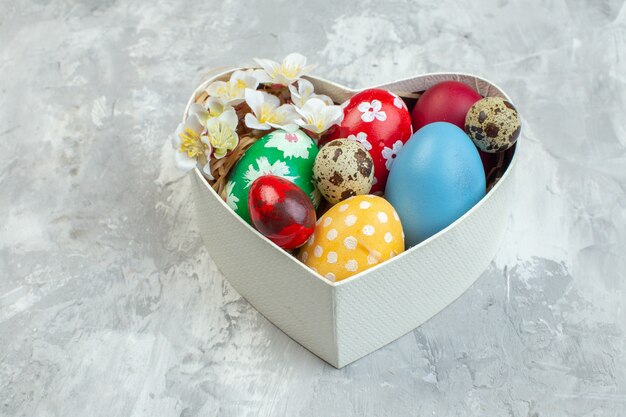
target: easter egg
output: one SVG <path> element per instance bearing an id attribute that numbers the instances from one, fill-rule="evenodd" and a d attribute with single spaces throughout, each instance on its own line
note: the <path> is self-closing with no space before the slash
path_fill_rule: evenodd
<path id="1" fill-rule="evenodd" d="M 380 89 L 369 89 L 356 94 L 344 104 L 344 118 L 340 125 L 329 132 L 328 139 L 345 138 L 359 142 L 370 154 L 374 162 L 374 180 L 371 193 L 383 193 L 390 168 L 396 156 L 412 133 L 410 114 L 403 100 L 393 93 Z"/>
<path id="2" fill-rule="evenodd" d="M 336 139 L 328 143 L 320 149 L 315 161 L 313 171 L 313 177 L 316 187 L 327 201 L 334 204 L 353 196 L 369 193 L 372 186 L 374 175 L 374 164 L 371 156 L 359 142 L 342 139 Z"/>
<path id="3" fill-rule="evenodd" d="M 302 245 L 313 232 L 316 220 L 315 209 L 310 198 L 297 186 L 292 182 L 284 178 L 271 175 L 266 175 L 256 179 L 249 188 L 248 208 L 253 226 L 263 235 L 282 248 L 288 250 L 294 249 Z"/>
<path id="4" fill-rule="evenodd" d="M 251 146 L 232 169 L 226 187 L 226 203 L 243 219 L 247 222 L 251 222 L 248 206 L 249 187 L 258 178 L 265 175 L 273 175 L 285 178 L 301 188 L 310 199 L 316 208 L 322 198 L 312 182 L 314 160 L 319 150 L 310 137 L 300 130 L 289 132 L 282 130 L 276 130 L 264 136 Z"/>
<path id="5" fill-rule="evenodd" d="M 379 264 L 404 251 L 404 238 L 402 225 L 398 216 L 391 204 L 381 197 L 370 195 L 359 195 L 347 199 L 333 206 L 318 220 L 314 233 L 300 250 L 299 259 L 312 269 L 332 281 L 339 281 Z"/>
<path id="6" fill-rule="evenodd" d="M 449 122 L 463 129 L 465 124 L 465 118 L 468 111 L 473 104 L 482 98 L 480 94 L 466 84 L 456 81 L 446 81 L 437 84 L 427 89 L 419 99 L 412 111 L 411 115 L 414 132 L 428 124 L 435 122 Z"/>
<path id="7" fill-rule="evenodd" d="M 459 127 L 446 122 L 436 122 L 423 127 L 413 135 L 395 161 L 389 177 L 385 196 L 399 214 L 406 236 L 407 246 L 413 246 L 442 230 L 460 217 L 478 202 L 485 194 L 486 183 L 484 170 L 478 151 L 469 138 Z"/>
<path id="8" fill-rule="evenodd" d="M 467 113 L 465 120 L 465 131 L 479 149 L 485 152 L 492 153 L 502 152 L 513 146 L 516 142 L 520 134 L 521 128 L 521 122 L 517 111 L 511 103 L 499 97 L 486 97 L 474 103 Z"/>

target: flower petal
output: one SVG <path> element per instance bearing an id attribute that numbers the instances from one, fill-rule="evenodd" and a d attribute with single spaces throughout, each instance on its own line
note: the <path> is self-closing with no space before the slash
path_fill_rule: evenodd
<path id="1" fill-rule="evenodd" d="M 178 137 L 179 137 L 179 135 L 185 131 L 185 123 L 179 123 L 175 131 L 175 136 Z"/>
<path id="2" fill-rule="evenodd" d="M 375 118 L 375 113 L 371 112 L 365 112 L 361 115 L 361 119 L 365 122 L 372 122 Z"/>
<path id="3" fill-rule="evenodd" d="M 343 119 L 344 115 L 343 110 L 340 106 L 336 106 L 332 105 L 333 106 L 327 106 L 322 109 L 322 114 L 327 122 L 327 129 L 331 126 L 336 124 L 340 124 Z"/>
<path id="4" fill-rule="evenodd" d="M 204 126 L 201 122 L 198 117 L 196 113 L 190 113 L 187 118 L 185 122 L 185 128 L 186 128 L 190 129 L 198 134 L 199 134 L 204 130 Z"/>
<path id="5" fill-rule="evenodd" d="M 187 172 L 196 167 L 197 163 L 196 159 L 190 158 L 187 154 L 182 152 L 176 151 L 175 154 L 174 161 L 177 168 L 185 172 Z"/>
<path id="6" fill-rule="evenodd" d="M 201 125 L 205 125 L 207 120 L 210 116 L 209 112 L 200 104 L 196 103 L 194 103 L 190 106 L 189 111 L 189 115 L 194 114 L 197 118 Z"/>
<path id="7" fill-rule="evenodd" d="M 216 149 L 213 155 L 216 159 L 220 159 L 224 157 L 228 152 L 229 151 L 225 148 L 223 149 Z"/>
<path id="8" fill-rule="evenodd" d="M 254 69 L 252 73 L 259 83 L 271 83 L 271 78 L 264 69 Z"/>
<path id="9" fill-rule="evenodd" d="M 334 105 L 334 103 L 332 99 L 328 96 L 324 95 L 313 94 L 312 93 L 311 98 L 315 98 L 319 99 L 325 103 L 327 105 Z"/>
<path id="10" fill-rule="evenodd" d="M 361 112 L 366 112 L 370 111 L 371 106 L 369 102 L 361 102 L 357 107 L 357 109 Z"/>
<path id="11" fill-rule="evenodd" d="M 299 125 L 294 122 L 295 123 L 291 123 L 287 124 L 281 126 L 281 128 L 289 133 L 292 133 L 299 129 Z"/>
<path id="12" fill-rule="evenodd" d="M 238 117 L 235 110 L 233 108 L 229 108 L 225 110 L 224 110 L 220 116 L 218 116 L 218 120 L 223 123 L 231 129 L 236 130 L 238 123 Z"/>
<path id="13" fill-rule="evenodd" d="M 274 95 L 269 93 L 261 92 L 261 93 L 263 97 L 263 101 L 271 107 L 269 108 L 275 109 L 279 107 L 280 103 L 280 99 Z"/>
<path id="14" fill-rule="evenodd" d="M 310 95 L 313 94 L 314 90 L 313 84 L 309 81 L 305 79 L 302 79 L 298 80 L 298 90 L 299 94 L 301 97 L 305 97 Z"/>
<path id="15" fill-rule="evenodd" d="M 303 55 L 298 53 L 291 53 L 285 57 L 283 61 L 283 65 L 290 65 L 297 66 L 301 68 L 305 67 L 307 62 L 307 58 Z"/>
<path id="16" fill-rule="evenodd" d="M 298 114 L 294 105 L 288 104 L 284 104 L 282 105 L 276 109 L 276 113 L 283 118 L 284 123 L 291 122 L 297 118 L 298 118 Z"/>
<path id="17" fill-rule="evenodd" d="M 305 112 L 315 114 L 319 114 L 326 106 L 326 104 L 321 100 L 317 98 L 311 98 L 306 102 L 302 109 Z"/>
<path id="18" fill-rule="evenodd" d="M 300 107 L 304 104 L 301 95 L 293 84 L 292 84 L 288 86 L 290 93 L 291 97 L 291 101 L 297 106 Z"/>
<path id="19" fill-rule="evenodd" d="M 261 110 L 264 100 L 263 92 L 250 89 L 245 89 L 245 100 L 248 105 L 257 116 L 261 113 Z"/>
<path id="20" fill-rule="evenodd" d="M 235 107 L 244 102 L 246 100 L 243 98 L 233 98 L 235 99 L 231 99 L 225 102 L 225 104 L 231 106 L 231 107 Z"/>
<path id="21" fill-rule="evenodd" d="M 240 70 L 239 70 L 237 71 L 236 71 L 231 74 L 230 81 L 232 83 L 236 83 L 237 81 L 246 77 L 246 73 L 244 71 Z"/>
<path id="22" fill-rule="evenodd" d="M 208 158 L 212 152 L 212 150 L 213 148 L 208 136 L 206 135 L 202 135 L 200 139 L 202 143 L 204 143 L 207 147 L 205 153 Z"/>
<path id="23" fill-rule="evenodd" d="M 248 73 L 244 79 L 246 86 L 246 87 L 252 89 L 256 90 L 259 84 L 259 80 L 253 75 L 249 74 Z"/>
<path id="24" fill-rule="evenodd" d="M 209 180 L 215 180 L 211 173 L 210 162 L 210 158 L 208 158 L 207 161 L 207 163 L 203 166 L 202 171 Z"/>
<path id="25" fill-rule="evenodd" d="M 208 85 L 205 91 L 211 96 L 221 96 L 221 91 L 226 88 L 226 82 L 222 81 L 216 81 Z"/>
<path id="26" fill-rule="evenodd" d="M 223 101 L 216 97 L 210 97 L 204 103 L 205 107 L 213 117 L 218 116 L 225 110 L 225 105 L 221 102 Z"/>
<path id="27" fill-rule="evenodd" d="M 246 126 L 252 129 L 267 130 L 271 127 L 270 126 L 266 124 L 261 124 L 256 117 L 252 114 L 248 113 L 249 114 L 246 114 L 244 119 Z"/>
<path id="28" fill-rule="evenodd" d="M 279 70 L 280 66 L 280 64 L 274 61 L 267 59 L 262 59 L 254 58 L 255 62 L 260 66 L 261 66 L 271 80 L 274 74 Z"/>

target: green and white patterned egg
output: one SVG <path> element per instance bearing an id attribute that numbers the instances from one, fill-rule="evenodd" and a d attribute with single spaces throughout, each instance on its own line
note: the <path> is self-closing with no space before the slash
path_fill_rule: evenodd
<path id="1" fill-rule="evenodd" d="M 300 130 L 289 132 L 282 130 L 276 130 L 266 135 L 260 139 L 248 149 L 232 170 L 226 186 L 227 197 L 226 202 L 237 214 L 247 222 L 251 223 L 248 207 L 248 197 L 249 187 L 255 179 L 264 175 L 273 175 L 282 177 L 291 181 L 301 188 L 311 199 L 316 209 L 319 204 L 321 197 L 313 182 L 313 165 L 318 152 L 318 148 L 312 139 Z"/>

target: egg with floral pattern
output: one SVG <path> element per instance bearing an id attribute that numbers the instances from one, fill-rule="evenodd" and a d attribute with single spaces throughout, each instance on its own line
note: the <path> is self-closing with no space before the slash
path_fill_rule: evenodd
<path id="1" fill-rule="evenodd" d="M 340 281 L 394 257 L 405 250 L 403 229 L 398 215 L 390 203 L 381 197 L 370 195 L 359 195 L 347 199 L 333 206 L 319 219 L 312 235 L 299 252 L 299 259 L 308 266 L 331 281 Z"/>
<path id="2" fill-rule="evenodd" d="M 300 130 L 290 132 L 280 129 L 272 132 L 261 138 L 248 149 L 231 171 L 226 187 L 226 203 L 246 222 L 251 223 L 248 202 L 249 189 L 254 180 L 265 175 L 274 175 L 287 179 L 299 187 L 311 200 L 316 208 L 319 204 L 321 197 L 312 179 L 313 175 L 313 165 L 318 152 L 318 148 L 311 138 Z"/>
<path id="3" fill-rule="evenodd" d="M 388 91 L 380 89 L 367 89 L 355 95 L 344 104 L 344 118 L 340 125 L 334 128 L 329 132 L 327 140 L 331 140 L 339 138 L 347 138 L 361 143 L 374 159 L 374 181 L 371 192 L 378 194 L 383 193 L 391 165 L 404 144 L 410 137 L 412 133 L 411 118 L 405 103 L 400 97 Z"/>

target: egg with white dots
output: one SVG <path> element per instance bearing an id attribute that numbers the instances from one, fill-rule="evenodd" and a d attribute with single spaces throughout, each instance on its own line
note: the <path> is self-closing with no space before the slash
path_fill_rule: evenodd
<path id="1" fill-rule="evenodd" d="M 400 218 L 391 204 L 381 197 L 370 195 L 359 195 L 347 199 L 335 205 L 324 214 L 317 223 L 313 235 L 299 251 L 299 259 L 313 270 L 332 281 L 340 281 L 379 264 L 405 251 L 404 235 Z"/>

